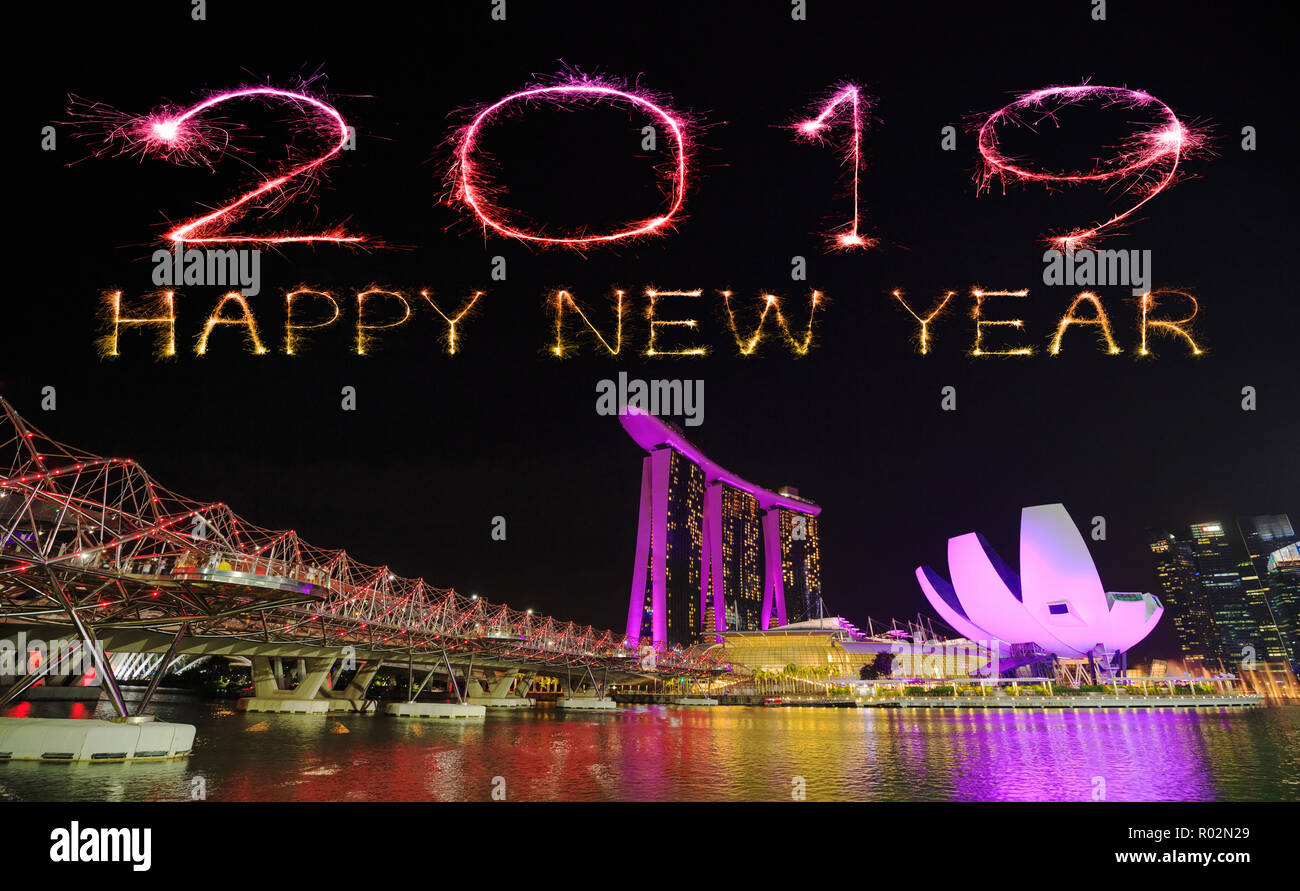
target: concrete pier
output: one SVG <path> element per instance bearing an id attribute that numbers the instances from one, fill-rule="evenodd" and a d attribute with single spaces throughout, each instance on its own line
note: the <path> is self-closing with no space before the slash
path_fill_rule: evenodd
<path id="1" fill-rule="evenodd" d="M 563 698 L 556 701 L 555 706 L 573 710 L 614 710 L 619 708 L 618 702 L 610 698 L 580 697 L 578 698 Z"/>
<path id="2" fill-rule="evenodd" d="M 188 756 L 193 748 L 195 729 L 193 725 L 162 722 L 146 717 L 115 721 L 95 719 L 45 718 L 0 718 L 0 761 L 31 760 L 53 762 L 97 762 L 154 761 Z"/>
<path id="3" fill-rule="evenodd" d="M 450 703 L 402 702 L 395 702 L 385 705 L 384 714 L 395 717 L 416 718 L 481 719 L 485 717 L 486 707 L 482 705 Z"/>
<path id="4" fill-rule="evenodd" d="M 534 699 L 515 696 L 506 696 L 498 697 L 470 695 L 468 699 L 469 704 L 481 705 L 487 708 L 532 708 L 535 704 Z"/>
<path id="5" fill-rule="evenodd" d="M 241 699 L 236 703 L 237 710 L 251 712 L 309 714 L 323 714 L 364 710 L 366 689 L 380 667 L 378 662 L 364 666 L 343 690 L 334 690 L 329 676 L 337 659 L 333 656 L 297 660 L 301 680 L 294 688 L 286 689 L 281 686 L 285 670 L 283 660 L 254 655 L 251 659 L 253 671 L 254 696 Z"/>
<path id="6" fill-rule="evenodd" d="M 236 709 L 240 711 L 266 713 L 321 714 L 344 712 L 354 710 L 348 700 L 304 699 L 250 697 L 237 700 Z"/>

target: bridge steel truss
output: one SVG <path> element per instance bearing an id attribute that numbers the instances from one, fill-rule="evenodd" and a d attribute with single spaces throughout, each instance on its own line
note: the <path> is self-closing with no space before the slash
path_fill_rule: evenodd
<path id="1" fill-rule="evenodd" d="M 313 547 L 291 530 L 271 530 L 246 522 L 223 503 L 195 501 L 162 487 L 133 459 L 104 458 L 53 441 L 20 417 L 8 402 L 0 398 L 0 625 L 56 626 L 66 629 L 89 650 L 95 668 L 120 715 L 127 710 L 98 636 L 153 632 L 171 641 L 157 675 L 161 678 L 183 639 L 318 648 L 321 653 L 347 651 L 398 664 L 473 660 L 577 674 L 589 669 L 609 673 L 700 677 L 727 669 L 702 648 L 655 648 L 653 661 L 643 659 L 652 643 L 468 596 L 356 560 L 345 551 Z M 40 674 L 36 671 L 24 680 L 28 687 Z"/>

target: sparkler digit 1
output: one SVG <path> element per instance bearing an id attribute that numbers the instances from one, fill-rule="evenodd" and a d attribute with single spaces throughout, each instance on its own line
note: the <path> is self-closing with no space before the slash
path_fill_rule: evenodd
<path id="1" fill-rule="evenodd" d="M 160 155 L 170 161 L 212 164 L 210 155 L 223 153 L 229 146 L 230 132 L 204 120 L 205 112 L 234 99 L 257 99 L 265 101 L 288 101 L 303 113 L 308 130 L 320 132 L 328 141 L 328 148 L 279 174 L 266 177 L 253 188 L 212 211 L 193 218 L 170 230 L 165 236 L 169 241 L 199 244 L 360 243 L 365 238 L 346 234 L 341 228 L 315 234 L 285 234 L 241 236 L 225 234 L 225 228 L 260 200 L 266 200 L 273 209 L 286 203 L 309 188 L 325 163 L 341 153 L 349 141 L 349 129 L 339 111 L 322 100 L 304 93 L 269 87 L 249 87 L 218 93 L 183 110 L 165 109 L 142 118 L 130 118 L 95 107 L 82 117 L 106 119 L 113 126 L 109 137 L 123 137 L 128 145 L 122 151 Z"/>
<path id="2" fill-rule="evenodd" d="M 982 159 L 979 190 L 987 190 L 992 180 L 1044 183 L 1050 185 L 1105 184 L 1112 186 L 1127 182 L 1122 191 L 1136 191 L 1141 198 L 1131 207 L 1101 222 L 1047 239 L 1058 250 L 1085 249 L 1103 230 L 1123 225 L 1131 215 L 1174 182 L 1181 158 L 1204 146 L 1204 136 L 1182 122 L 1169 106 L 1147 92 L 1125 88 L 1085 84 L 1073 86 L 1053 86 L 1026 93 L 987 117 L 978 130 L 978 148 Z M 1159 120 L 1148 128 L 1136 131 L 1107 166 L 1098 165 L 1089 170 L 1059 171 L 1032 170 L 1000 151 L 997 128 L 1009 124 L 1032 128 L 1042 120 L 1053 120 L 1062 109 L 1092 100 L 1129 110 L 1142 109 L 1155 112 Z M 1036 116 L 1032 122 L 1025 119 L 1028 115 Z"/>
<path id="3" fill-rule="evenodd" d="M 683 205 L 687 181 L 688 138 L 686 121 L 649 94 L 619 87 L 603 81 L 589 78 L 572 77 L 554 85 L 534 87 L 515 92 L 480 110 L 458 135 L 455 160 L 451 174 L 455 194 L 473 213 L 485 228 L 489 228 L 504 236 L 545 245 L 582 248 L 664 232 Z M 577 233 L 553 236 L 510 223 L 506 211 L 490 199 L 491 190 L 475 163 L 474 154 L 483 128 L 513 103 L 545 102 L 559 105 L 601 101 L 627 103 L 661 122 L 672 136 L 676 153 L 668 176 L 668 206 L 662 215 L 631 222 L 614 232 L 592 235 Z"/>
<path id="4" fill-rule="evenodd" d="M 860 173 L 862 165 L 861 139 L 864 113 L 874 102 L 873 98 L 864 94 L 857 85 L 847 84 L 836 88 L 830 98 L 816 117 L 800 122 L 795 129 L 800 138 L 819 142 L 825 139 L 823 131 L 830 126 L 827 122 L 842 105 L 848 106 L 852 135 L 845 153 L 847 163 L 852 166 L 852 183 L 853 215 L 849 230 L 835 236 L 833 243 L 836 247 L 846 249 L 852 248 L 873 247 L 878 241 L 863 236 L 860 231 Z"/>

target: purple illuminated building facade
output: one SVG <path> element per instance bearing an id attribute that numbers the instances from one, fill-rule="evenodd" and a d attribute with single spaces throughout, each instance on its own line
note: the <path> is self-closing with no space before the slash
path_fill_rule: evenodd
<path id="1" fill-rule="evenodd" d="M 968 640 L 1034 645 L 1045 652 L 1070 659 L 1106 657 L 1123 654 L 1149 634 L 1165 611 L 1159 600 L 1148 593 L 1113 593 L 1104 590 L 1082 535 L 1061 503 L 1026 507 L 1021 513 L 1019 573 L 1002 560 L 984 537 L 975 531 L 948 539 L 948 561 L 951 583 L 928 566 L 917 567 L 916 577 L 924 595 L 943 620 Z"/>
<path id="2" fill-rule="evenodd" d="M 721 490 L 718 502 L 721 529 L 722 589 L 724 607 L 722 624 L 727 630 L 750 631 L 762 630 L 763 580 L 764 576 L 762 511 L 756 498 L 751 494 L 718 481 L 710 488 Z M 717 628 L 716 613 L 713 598 L 715 572 L 709 572 L 705 577 L 706 583 L 704 629 Z"/>
<path id="3" fill-rule="evenodd" d="M 762 630 L 808 618 L 821 596 L 821 550 L 817 518 L 821 508 L 787 488 L 774 492 L 748 482 L 710 460 L 673 425 L 631 406 L 619 419 L 627 432 L 649 454 L 643 459 L 635 558 L 626 631 L 630 638 L 650 638 L 656 646 L 689 645 L 728 630 Z"/>
<path id="4" fill-rule="evenodd" d="M 781 567 L 788 623 L 800 622 L 819 617 L 821 565 L 819 523 L 818 517 L 803 514 L 784 508 L 778 508 L 775 522 L 779 524 L 779 539 L 782 551 Z M 798 494 L 788 487 L 779 491 L 785 494 Z"/>

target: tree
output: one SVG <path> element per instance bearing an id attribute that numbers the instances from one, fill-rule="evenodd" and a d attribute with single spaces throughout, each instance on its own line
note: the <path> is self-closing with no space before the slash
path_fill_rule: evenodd
<path id="1" fill-rule="evenodd" d="M 873 680 L 891 677 L 892 673 L 894 654 L 890 653 L 878 653 L 872 662 L 864 665 L 860 671 L 859 678 L 863 680 Z"/>

